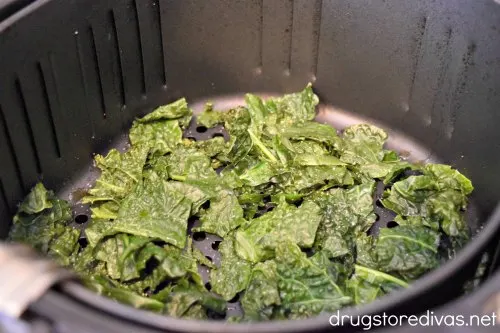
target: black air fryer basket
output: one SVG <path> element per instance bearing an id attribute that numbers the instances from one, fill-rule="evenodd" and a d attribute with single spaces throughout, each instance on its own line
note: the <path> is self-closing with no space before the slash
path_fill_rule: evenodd
<path id="1" fill-rule="evenodd" d="M 398 291 L 360 309 L 346 309 L 345 314 L 417 313 L 443 304 L 461 295 L 465 283 L 473 278 L 481 258 L 488 263 L 487 271 L 495 268 L 494 254 L 500 223 L 500 210 L 496 209 L 500 194 L 500 2 L 493 0 L 294 0 L 98 0 L 40 0 L 29 3 L 9 1 L 9 8 L 0 12 L 0 89 L 0 238 L 6 237 L 18 203 L 36 182 L 40 181 L 74 204 L 74 214 L 81 222 L 88 218 L 88 209 L 76 203 L 75 191 L 87 187 L 96 177 L 92 162 L 94 152 L 101 153 L 124 143 L 124 136 L 134 118 L 150 111 L 157 106 L 185 96 L 196 111 L 209 99 L 222 108 L 240 104 L 245 91 L 271 95 L 300 90 L 310 81 L 323 104 L 319 108 L 318 119 L 340 128 L 352 123 L 373 122 L 389 130 L 391 148 L 410 152 L 413 160 L 439 161 L 453 165 L 471 179 L 475 187 L 468 220 L 474 236 L 470 243 L 452 260 L 414 283 L 410 289 Z M 22 318 L 45 329 L 54 324 L 60 332 L 155 332 L 160 330 L 190 332 L 257 331 L 281 332 L 330 330 L 327 316 L 298 321 L 232 325 L 214 321 L 204 323 L 170 318 L 134 309 L 96 295 L 74 282 L 67 281 L 48 291 L 25 311 Z M 0 282 L 18 278 L 15 274 L 5 278 L 16 266 L 0 255 Z M 199 133 L 192 126 L 186 135 L 209 139 L 214 131 Z M 208 252 L 211 238 L 197 245 Z"/>

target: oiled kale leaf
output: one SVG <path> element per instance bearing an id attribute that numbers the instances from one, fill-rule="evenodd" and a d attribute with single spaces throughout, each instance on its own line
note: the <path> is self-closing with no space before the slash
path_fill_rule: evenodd
<path id="1" fill-rule="evenodd" d="M 299 247 L 291 242 L 283 242 L 278 245 L 276 252 L 276 271 L 278 279 L 278 285 L 281 301 L 278 311 L 284 314 L 290 319 L 305 318 L 325 312 L 331 312 L 344 306 L 351 303 L 351 297 L 345 294 L 333 279 L 326 268 L 317 264 L 311 260 L 303 253 Z"/>
<path id="2" fill-rule="evenodd" d="M 101 238 L 119 233 L 124 233 L 161 240 L 183 249 L 186 243 L 187 220 L 189 218 L 192 206 L 192 201 L 168 182 L 163 180 L 154 180 L 145 179 L 143 183 L 138 185 L 132 193 L 123 200 L 115 220 L 111 222 L 95 220 L 86 232 L 92 243 L 96 244 Z"/>
<path id="3" fill-rule="evenodd" d="M 162 312 L 165 306 L 163 302 L 147 297 L 141 296 L 134 292 L 128 290 L 119 284 L 108 278 L 101 276 L 93 276 L 92 278 L 85 281 L 85 284 L 99 294 L 104 295 L 111 298 L 134 307 L 139 309 L 143 309 L 158 312 Z"/>
<path id="4" fill-rule="evenodd" d="M 338 137 L 335 129 L 329 125 L 308 121 L 309 122 L 299 123 L 294 125 L 286 128 L 282 131 L 281 135 L 285 138 L 289 140 L 298 140 L 302 141 L 305 140 L 309 140 L 317 142 L 326 144 L 327 146 L 336 147 L 339 143 L 339 137 Z"/>
<path id="5" fill-rule="evenodd" d="M 191 149 L 179 148 L 172 154 L 168 158 L 166 162 L 167 164 L 167 170 L 170 178 L 183 181 L 188 180 L 197 180 L 217 177 L 211 166 L 211 161 L 209 157 L 203 153 L 199 152 L 195 149 Z"/>
<path id="6" fill-rule="evenodd" d="M 317 229 L 321 219 L 321 214 L 319 206 L 311 201 L 306 201 L 298 207 L 286 203 L 283 200 L 275 209 L 258 218 L 251 220 L 246 228 L 240 228 L 235 235 L 235 245 L 236 253 L 243 259 L 253 262 L 258 262 L 274 257 L 274 251 L 278 243 L 284 239 L 288 239 L 294 243 L 305 248 L 309 248 L 313 245 Z"/>
<path id="7" fill-rule="evenodd" d="M 343 131 L 343 139 L 340 150 L 341 152 L 341 161 L 357 166 L 357 171 L 366 176 L 371 178 L 384 180 L 384 183 L 388 183 L 405 170 L 412 168 L 411 164 L 405 161 L 400 160 L 397 155 L 390 151 L 383 150 L 383 146 L 388 137 L 387 133 L 383 130 L 377 127 L 366 124 L 352 125 Z"/>
<path id="8" fill-rule="evenodd" d="M 192 111 L 188 107 L 185 97 L 171 103 L 157 108 L 152 112 L 141 118 L 136 120 L 139 123 L 146 123 L 154 121 L 165 120 L 182 119 L 185 117 L 189 117 L 192 115 Z"/>
<path id="9" fill-rule="evenodd" d="M 134 279 L 140 277 L 140 271 L 136 264 L 139 251 L 142 248 L 149 242 L 149 239 L 144 237 L 140 237 L 124 234 L 120 234 L 115 237 L 106 239 L 97 246 L 95 250 L 95 257 L 101 261 L 106 263 L 107 274 L 113 279 L 125 281 Z"/>
<path id="10" fill-rule="evenodd" d="M 379 234 L 376 238 L 365 238 L 363 242 L 358 242 L 358 255 L 357 262 L 361 265 L 379 270 L 389 274 L 399 276 L 407 280 L 412 280 L 417 278 L 426 272 L 436 267 L 439 263 L 438 250 L 439 241 L 440 237 L 438 232 L 423 226 L 400 226 L 393 228 L 381 228 Z"/>
<path id="11" fill-rule="evenodd" d="M 41 213 L 43 210 L 53 208 L 53 202 L 55 199 L 53 193 L 49 191 L 44 187 L 42 183 L 37 183 L 19 206 L 18 213 L 17 217 L 20 217 L 20 214 L 24 214 L 28 215 Z"/>
<path id="12" fill-rule="evenodd" d="M 473 190 L 470 180 L 457 171 L 446 165 L 436 164 L 431 164 L 424 167 L 422 175 L 412 176 L 397 182 L 387 191 L 382 202 L 385 207 L 399 214 L 398 221 L 411 225 L 416 223 L 428 226 L 436 230 L 441 227 L 447 236 L 467 238 L 468 228 L 465 219 L 461 210 L 465 209 L 467 204 L 467 197 Z"/>
<path id="13" fill-rule="evenodd" d="M 278 278 L 276 264 L 273 260 L 268 261 L 256 264 L 251 271 L 251 274 L 243 296 L 241 300 L 241 304 L 243 309 L 246 320 L 267 320 L 272 318 L 274 307 L 281 304 L 281 300 L 278 288 Z"/>
<path id="14" fill-rule="evenodd" d="M 303 91 L 296 93 L 286 94 L 282 97 L 268 99 L 265 103 L 267 109 L 270 115 L 276 117 L 276 123 L 282 128 L 289 124 L 298 123 L 314 119 L 316 113 L 315 109 L 319 101 L 318 97 L 314 94 L 311 83 Z M 272 123 L 272 120 L 266 120 L 266 123 Z"/>
<path id="15" fill-rule="evenodd" d="M 129 136 L 132 146 L 143 145 L 149 148 L 149 154 L 160 156 L 173 151 L 182 141 L 182 131 L 181 127 L 187 126 L 191 118 L 192 112 L 188 107 L 186 100 L 182 98 L 170 104 L 157 108 L 151 113 L 139 119 L 134 122 L 130 131 Z"/>
<path id="16" fill-rule="evenodd" d="M 193 308 L 195 308 L 197 314 L 202 310 L 197 306 L 201 306 L 206 309 L 209 309 L 217 313 L 225 313 L 226 302 L 222 299 L 210 293 L 203 288 L 191 283 L 185 279 L 180 279 L 177 283 L 166 296 L 166 298 L 161 300 L 166 302 L 165 313 L 171 316 L 178 317 L 193 316 Z"/>
<path id="17" fill-rule="evenodd" d="M 113 219 L 117 217 L 117 213 L 123 199 L 133 191 L 136 185 L 142 181 L 143 170 L 148 152 L 148 147 L 139 145 L 122 154 L 114 148 L 104 157 L 100 155 L 96 155 L 95 160 L 95 165 L 100 169 L 101 173 L 94 186 L 88 191 L 88 195 L 83 198 L 82 202 L 91 204 L 93 218 Z"/>
<path id="18" fill-rule="evenodd" d="M 30 245 L 42 253 L 48 255 L 64 265 L 68 264 L 71 256 L 78 250 L 78 239 L 81 231 L 68 226 L 72 219 L 71 211 L 68 202 L 57 199 L 52 191 L 47 191 L 45 187 L 39 182 L 20 205 L 18 211 L 13 220 L 13 225 L 9 234 L 9 240 L 24 243 Z"/>
<path id="19" fill-rule="evenodd" d="M 121 206 L 116 219 L 113 223 L 111 229 L 105 234 L 110 234 L 121 232 L 155 239 L 159 239 L 181 248 L 185 246 L 186 240 L 187 221 L 190 215 L 192 203 L 185 195 L 178 191 L 166 181 L 150 182 L 146 180 L 143 184 L 139 185 L 134 192 L 129 195 L 124 201 Z"/>
<path id="20" fill-rule="evenodd" d="M 343 132 L 343 143 L 341 151 L 341 160 L 350 164 L 368 164 L 381 161 L 384 157 L 383 146 L 388 136 L 386 132 L 377 127 L 365 124 L 358 125 L 354 125 L 345 129 Z"/>
<path id="21" fill-rule="evenodd" d="M 408 283 L 398 278 L 377 270 L 359 265 L 355 265 L 355 272 L 347 283 L 347 289 L 352 298 L 353 302 L 357 305 L 369 303 L 382 296 L 396 289 L 408 287 Z"/>
<path id="22" fill-rule="evenodd" d="M 220 244 L 219 248 L 222 258 L 221 267 L 212 270 L 210 274 L 210 278 L 213 291 L 220 295 L 226 300 L 230 300 L 239 292 L 243 290 L 247 287 L 252 269 L 252 263 L 238 257 L 234 249 L 233 240 L 230 238 Z"/>
<path id="23" fill-rule="evenodd" d="M 354 186 L 348 189 L 335 188 L 323 193 L 319 193 L 314 200 L 321 208 L 321 213 L 322 217 L 315 240 L 314 246 L 316 250 L 322 249 L 327 252 L 330 257 L 337 257 L 345 255 L 352 251 L 352 238 L 358 234 L 366 232 L 375 221 L 376 217 L 374 213 L 373 200 L 374 182 Z"/>
<path id="24" fill-rule="evenodd" d="M 221 190 L 214 199 L 210 201 L 210 207 L 201 213 L 200 214 L 201 227 L 192 229 L 196 231 L 204 231 L 224 237 L 230 232 L 245 222 L 243 215 L 243 208 L 241 207 L 235 194 L 228 190 Z"/>

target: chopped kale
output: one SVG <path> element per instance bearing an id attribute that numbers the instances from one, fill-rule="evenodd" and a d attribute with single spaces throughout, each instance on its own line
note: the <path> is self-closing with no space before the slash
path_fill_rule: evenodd
<path id="1" fill-rule="evenodd" d="M 439 250 L 441 239 L 447 239 L 456 250 L 469 239 L 469 230 L 463 214 L 473 187 L 469 179 L 450 166 L 438 164 L 418 165 L 400 158 L 397 153 L 383 148 L 388 136 L 383 129 L 367 124 L 353 125 L 338 133 L 333 127 L 313 121 L 318 98 L 309 84 L 303 91 L 265 100 L 251 93 L 245 96 L 246 105 L 219 112 L 210 103 L 197 118 L 198 124 L 207 127 L 222 125 L 229 136 L 197 141 L 182 136 L 191 120 L 192 112 L 185 99 L 180 99 L 134 121 L 129 134 L 130 148 L 124 153 L 112 148 L 106 156 L 96 155 L 95 164 L 101 174 L 81 202 L 91 205 L 92 218 L 83 231 L 89 245 L 81 249 L 79 244 L 80 230 L 72 226 L 71 206 L 38 183 L 20 205 L 8 240 L 28 244 L 75 271 L 86 285 L 98 293 L 135 307 L 182 318 L 207 319 L 214 315 L 224 317 L 227 303 L 239 299 L 244 314 L 227 318 L 228 322 L 241 322 L 306 318 L 347 306 L 366 304 L 394 290 L 403 288 L 437 266 L 445 259 Z M 376 220 L 374 197 L 377 180 L 386 186 L 381 203 L 395 214 L 396 228 L 380 227 L 376 233 L 370 231 Z M 221 259 L 212 261 L 195 247 L 190 235 L 208 233 L 223 238 L 217 244 Z M 200 271 L 208 270 L 210 284 L 205 284 Z M 418 170 L 418 175 L 406 175 L 409 169 Z"/>

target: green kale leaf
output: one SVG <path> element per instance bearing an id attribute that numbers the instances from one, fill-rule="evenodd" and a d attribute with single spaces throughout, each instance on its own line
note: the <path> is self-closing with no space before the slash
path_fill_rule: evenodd
<path id="1" fill-rule="evenodd" d="M 208 178 L 213 178 L 217 176 L 215 171 L 211 168 L 211 161 L 209 157 L 203 153 L 193 149 L 188 149 L 180 148 L 168 157 L 168 173 L 171 179 L 184 181 L 187 180 L 196 180 Z"/>
<path id="2" fill-rule="evenodd" d="M 195 231 L 203 231 L 217 235 L 221 237 L 225 237 L 230 232 L 245 222 L 243 215 L 243 209 L 240 205 L 236 196 L 231 191 L 225 190 L 221 190 L 215 198 L 210 201 L 210 206 L 207 210 L 200 212 L 200 218 L 201 224 L 199 227 L 192 229 Z"/>
<path id="3" fill-rule="evenodd" d="M 275 209 L 249 222 L 247 227 L 237 230 L 235 236 L 235 249 L 239 257 L 252 262 L 257 262 L 272 258 L 278 242 L 284 239 L 288 239 L 304 248 L 309 248 L 313 245 L 317 229 L 321 219 L 321 214 L 320 207 L 311 201 L 306 201 L 299 207 L 294 206 L 282 201 Z"/>
<path id="4" fill-rule="evenodd" d="M 267 108 L 271 114 L 275 114 L 277 118 L 277 125 L 282 128 L 287 127 L 288 124 L 299 123 L 312 120 L 316 114 L 315 108 L 319 102 L 318 98 L 314 93 L 312 89 L 312 85 L 308 84 L 304 90 L 298 93 L 286 94 L 282 97 L 268 99 L 265 103 Z"/>
<path id="5" fill-rule="evenodd" d="M 135 308 L 148 310 L 156 312 L 162 312 L 165 307 L 164 303 L 148 297 L 141 296 L 131 291 L 125 289 L 114 281 L 102 276 L 94 276 L 90 279 L 87 279 L 85 284 L 97 293 L 108 297 L 132 306 Z"/>
<path id="6" fill-rule="evenodd" d="M 18 211 L 13 220 L 13 225 L 9 233 L 8 239 L 11 241 L 24 243 L 30 245 L 41 253 L 51 257 L 63 265 L 68 265 L 70 261 L 70 257 L 78 250 L 78 240 L 80 231 L 69 226 L 72 218 L 71 212 L 68 202 L 57 199 L 52 191 L 47 191 L 45 187 L 39 182 L 20 205 Z"/>
<path id="7" fill-rule="evenodd" d="M 196 285 L 190 283 L 185 279 L 180 279 L 165 299 L 166 303 L 165 309 L 166 314 L 175 317 L 182 317 L 187 314 L 192 313 L 192 307 L 201 306 L 206 309 L 209 309 L 217 313 L 223 314 L 225 312 L 226 302 Z"/>
<path id="8" fill-rule="evenodd" d="M 156 109 L 151 113 L 135 121 L 134 122 L 130 131 L 129 136 L 132 146 L 141 145 L 148 146 L 150 155 L 160 156 L 173 151 L 182 141 L 182 131 L 181 127 L 187 126 L 191 118 L 192 112 L 188 107 L 186 100 L 182 98 L 170 104 L 162 106 Z"/>
<path id="9" fill-rule="evenodd" d="M 222 296 L 226 300 L 230 300 L 239 292 L 247 288 L 252 270 L 252 263 L 238 257 L 234 249 L 233 240 L 230 238 L 225 240 L 220 244 L 219 248 L 222 258 L 221 267 L 218 268 L 211 271 L 210 275 L 210 279 L 212 287 L 212 291 Z"/>
<path id="10" fill-rule="evenodd" d="M 186 239 L 187 221 L 190 215 L 192 203 L 185 195 L 178 191 L 166 181 L 153 181 L 145 180 L 144 183 L 139 185 L 134 192 L 124 199 L 119 211 L 116 219 L 111 223 L 107 223 L 106 226 L 98 236 L 102 237 L 119 233 L 126 233 L 139 236 L 162 240 L 180 248 L 184 247 L 186 243 Z"/>
<path id="11" fill-rule="evenodd" d="M 459 237 L 467 239 L 469 231 L 461 210 L 465 209 L 467 204 L 467 197 L 473 190 L 470 180 L 457 171 L 446 165 L 432 164 L 424 166 L 423 175 L 411 176 L 403 180 L 396 182 L 385 194 L 385 198 L 381 201 L 385 207 L 395 212 L 399 215 L 398 220 L 403 221 L 420 222 L 425 225 L 430 226 L 437 230 L 437 224 L 442 228 L 446 235 L 453 237 Z"/>
<path id="12" fill-rule="evenodd" d="M 423 226 L 400 226 L 393 228 L 381 228 L 378 237 L 372 240 L 371 244 L 365 243 L 363 247 L 358 248 L 358 255 L 357 262 L 362 265 L 371 268 L 393 275 L 399 276 L 406 280 L 413 280 L 419 277 L 426 272 L 434 268 L 439 264 L 438 247 L 440 238 L 439 233 Z"/>
<path id="13" fill-rule="evenodd" d="M 396 289 L 408 287 L 408 283 L 402 280 L 388 274 L 372 269 L 359 265 L 355 265 L 355 273 L 347 283 L 348 290 L 353 300 L 354 304 L 359 305 L 369 303 L 382 296 Z"/>
<path id="14" fill-rule="evenodd" d="M 279 308 L 280 312 L 285 313 L 287 318 L 294 319 L 305 318 L 325 312 L 331 312 L 351 303 L 353 299 L 345 294 L 335 282 L 324 267 L 317 265 L 307 258 L 306 254 L 301 251 L 299 247 L 291 242 L 282 242 L 277 246 L 276 255 L 278 285 L 281 301 Z"/>
<path id="15" fill-rule="evenodd" d="M 273 260 L 268 261 L 256 264 L 251 271 L 248 284 L 244 287 L 246 288 L 243 296 L 241 302 L 244 314 L 246 320 L 255 321 L 267 320 L 272 319 L 274 307 L 281 304 L 281 300 L 278 288 L 278 278 L 276 270 L 276 264 Z"/>
<path id="16" fill-rule="evenodd" d="M 327 192 L 321 193 L 316 196 L 315 201 L 321 208 L 322 217 L 315 240 L 314 247 L 317 250 L 322 249 L 328 252 L 330 257 L 336 257 L 345 255 L 351 252 L 351 237 L 367 231 L 376 219 L 373 208 L 373 200 L 374 182 L 354 186 L 348 189 L 336 188 L 332 189 Z"/>
<path id="17" fill-rule="evenodd" d="M 153 111 L 145 116 L 136 120 L 139 123 L 146 123 L 154 121 L 162 120 L 166 120 L 179 119 L 188 116 L 192 116 L 192 111 L 188 107 L 187 102 L 185 98 L 181 98 L 176 101 L 166 105 L 161 106 L 157 108 Z"/>
<path id="18" fill-rule="evenodd" d="M 133 191 L 136 185 L 142 181 L 142 174 L 148 152 L 147 146 L 137 146 L 122 154 L 114 148 L 104 157 L 96 154 L 95 161 L 96 166 L 100 169 L 101 173 L 94 186 L 82 200 L 83 203 L 92 203 L 93 218 L 99 218 L 112 219 L 116 218 L 118 208 L 122 200 Z"/>

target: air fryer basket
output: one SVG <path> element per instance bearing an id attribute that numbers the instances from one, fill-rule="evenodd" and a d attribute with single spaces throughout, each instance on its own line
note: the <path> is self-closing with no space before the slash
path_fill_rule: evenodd
<path id="1" fill-rule="evenodd" d="M 494 211 L 500 195 L 500 132 L 497 128 L 500 120 L 500 6 L 495 0 L 385 0 L 363 1 L 337 0 L 294 0 L 214 1 L 190 0 L 38 0 L 0 23 L 0 228 L 0 238 L 6 237 L 16 205 L 39 179 L 64 198 L 76 200 L 72 195 L 92 179 L 92 153 L 105 151 L 119 142 L 135 117 L 182 96 L 198 104 L 207 99 L 234 105 L 246 91 L 270 94 L 297 91 L 310 81 L 323 103 L 319 117 L 338 126 L 353 121 L 373 121 L 390 130 L 395 147 L 410 151 L 415 159 L 436 159 L 451 164 L 471 178 L 475 186 L 473 230 L 479 234 L 454 260 L 416 282 L 414 286 L 361 309 L 347 310 L 371 313 L 382 311 L 416 312 L 445 302 L 461 293 L 463 282 L 472 277 L 480 257 L 495 242 L 500 218 Z M 148 314 L 96 296 L 71 282 L 49 293 L 32 308 L 48 316 L 93 318 L 104 325 L 108 318 L 123 318 L 121 324 L 133 322 L 172 330 L 191 331 L 205 330 L 222 331 L 228 327 L 214 323 L 196 323 Z M 272 331 L 328 328 L 328 320 L 319 318 L 293 323 L 261 323 L 252 328 Z M 84 206 L 75 206 L 75 216 L 87 213 Z"/>

